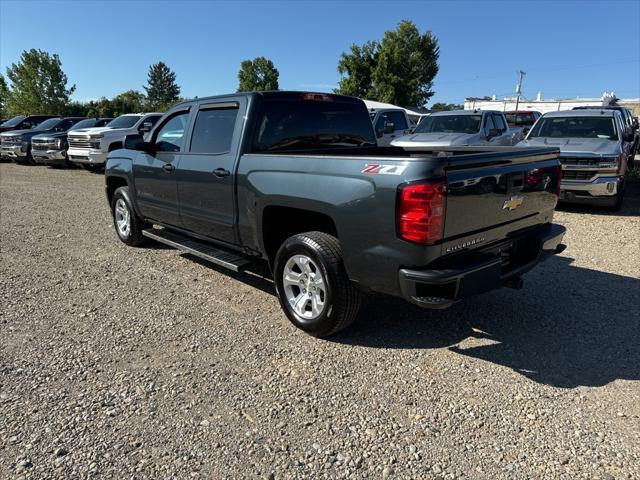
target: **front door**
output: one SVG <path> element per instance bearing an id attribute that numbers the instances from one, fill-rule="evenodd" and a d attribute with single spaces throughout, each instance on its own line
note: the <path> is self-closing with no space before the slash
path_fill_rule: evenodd
<path id="1" fill-rule="evenodd" d="M 161 223 L 180 227 L 180 220 L 176 179 L 176 170 L 183 152 L 185 136 L 189 115 L 189 110 L 179 111 L 168 117 L 163 122 L 154 132 L 150 141 L 153 146 L 153 154 L 139 152 L 133 167 L 137 202 L 143 216 Z"/>
<path id="2" fill-rule="evenodd" d="M 188 149 L 182 156 L 177 171 L 178 192 L 181 221 L 184 228 L 205 236 L 231 243 L 235 243 L 235 212 L 234 197 L 235 165 L 238 154 L 240 133 L 247 101 L 243 98 L 199 104 L 194 123 Z"/>

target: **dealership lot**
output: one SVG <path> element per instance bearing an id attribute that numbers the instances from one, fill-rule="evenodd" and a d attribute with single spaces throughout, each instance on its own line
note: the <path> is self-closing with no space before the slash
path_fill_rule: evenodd
<path id="1" fill-rule="evenodd" d="M 640 320 L 637 309 L 640 289 L 640 183 L 631 183 L 621 213 L 586 208 L 561 209 L 555 219 L 567 227 L 567 250 L 526 275 L 523 291 L 500 289 L 441 312 L 418 309 L 397 299 L 369 298 L 353 328 L 327 340 L 317 340 L 291 327 L 282 313 L 270 281 L 256 274 L 233 274 L 156 244 L 134 250 L 117 241 L 104 195 L 104 177 L 86 172 L 0 164 L 1 293 L 0 339 L 0 478 L 24 477 L 183 478 L 640 478 Z"/>

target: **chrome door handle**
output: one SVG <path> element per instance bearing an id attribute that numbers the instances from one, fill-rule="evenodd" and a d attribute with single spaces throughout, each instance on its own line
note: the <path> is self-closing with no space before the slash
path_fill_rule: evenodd
<path id="1" fill-rule="evenodd" d="M 165 163 L 162 168 L 166 171 L 169 172 L 171 172 L 175 170 L 175 166 L 169 163 Z"/>

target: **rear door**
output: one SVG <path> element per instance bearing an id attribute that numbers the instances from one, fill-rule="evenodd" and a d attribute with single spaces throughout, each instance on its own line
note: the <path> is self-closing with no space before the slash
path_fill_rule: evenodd
<path id="1" fill-rule="evenodd" d="M 146 217 L 168 225 L 181 227 L 178 206 L 178 199 L 176 179 L 176 169 L 184 152 L 189 121 L 189 107 L 177 111 L 167 116 L 153 133 L 149 140 L 154 146 L 154 154 L 148 154 L 140 151 L 133 166 L 137 201 L 142 214 Z"/>
<path id="2" fill-rule="evenodd" d="M 177 172 L 178 192 L 181 220 L 184 228 L 205 236 L 235 244 L 235 197 L 234 192 L 236 163 L 247 101 L 245 97 L 231 97 L 203 103 L 198 105 L 187 150 L 181 159 Z"/>

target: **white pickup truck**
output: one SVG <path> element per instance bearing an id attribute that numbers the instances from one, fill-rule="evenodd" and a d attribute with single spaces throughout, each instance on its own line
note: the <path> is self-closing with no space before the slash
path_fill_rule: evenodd
<path id="1" fill-rule="evenodd" d="M 153 113 L 127 114 L 117 117 L 104 127 L 82 129 L 69 132 L 68 137 L 68 143 L 67 158 L 72 162 L 89 170 L 98 170 L 104 167 L 108 153 L 121 147 L 125 136 L 131 134 L 143 134 L 149 131 L 163 114 L 155 112 Z"/>

